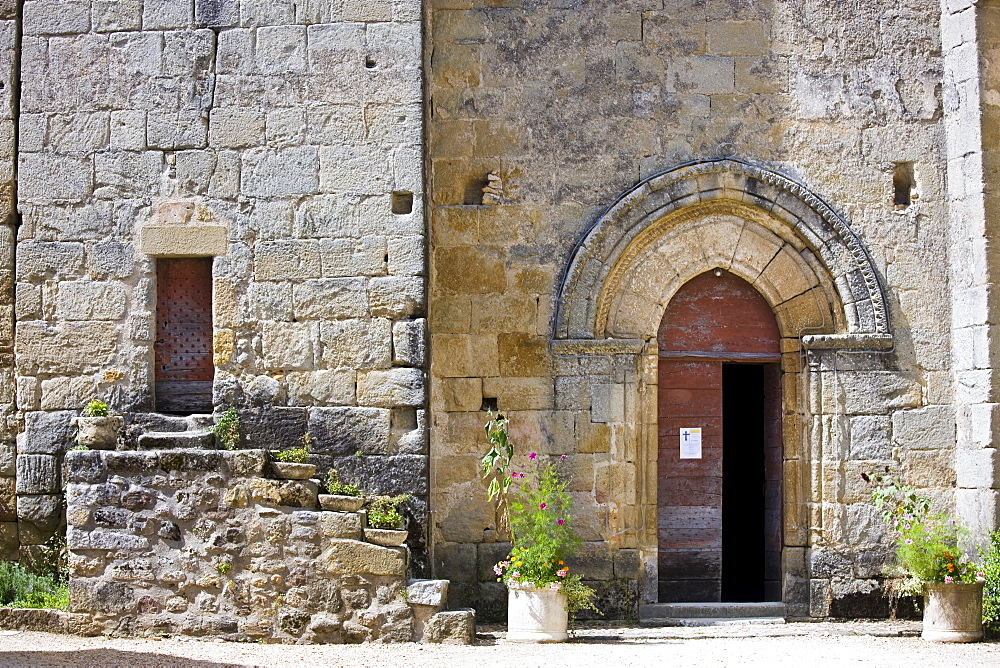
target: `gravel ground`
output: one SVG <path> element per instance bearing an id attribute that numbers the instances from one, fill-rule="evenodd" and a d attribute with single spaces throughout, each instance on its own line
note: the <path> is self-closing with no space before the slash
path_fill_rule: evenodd
<path id="1" fill-rule="evenodd" d="M 650 629 L 640 628 L 589 628 L 581 630 L 573 642 L 556 645 L 528 645 L 507 643 L 501 628 L 482 627 L 475 646 L 403 645 L 344 645 L 306 646 L 246 644 L 174 639 L 163 640 L 84 638 L 36 632 L 0 635 L 0 666 L 341 666 L 426 666 L 457 665 L 530 667 L 535 666 L 594 666 L 611 667 L 665 664 L 684 666 L 781 665 L 835 666 L 848 665 L 893 666 L 1000 666 L 1000 642 L 959 645 L 927 643 L 917 637 L 919 624 L 886 622 L 827 622 L 761 626 L 739 625 L 716 627 Z"/>

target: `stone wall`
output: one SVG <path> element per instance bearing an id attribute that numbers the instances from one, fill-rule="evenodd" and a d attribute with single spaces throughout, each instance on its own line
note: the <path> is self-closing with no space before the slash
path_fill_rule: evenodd
<path id="1" fill-rule="evenodd" d="M 335 461 L 344 479 L 375 493 L 413 493 L 412 512 L 421 518 L 426 507 L 424 239 L 421 148 L 421 20 L 419 1 L 365 2 L 267 0 L 99 1 L 26 0 L 23 4 L 18 162 L 17 323 L 16 334 L 17 406 L 25 418 L 17 448 L 25 470 L 64 451 L 73 435 L 68 420 L 94 396 L 142 427 L 165 422 L 140 416 L 152 410 L 157 256 L 213 256 L 215 406 L 240 408 L 247 445 L 268 448 L 296 446 L 308 432 L 322 470 Z M 37 531 L 22 523 L 22 545 L 46 539 L 51 527 Z M 0 323 L 11 308 L 0 290 Z M 0 232 L 0 255 L 13 253 Z M 423 532 L 415 525 L 415 547 L 423 544 Z M 0 192 L 10 189 L 0 173 Z"/>
<path id="2" fill-rule="evenodd" d="M 70 592 L 70 613 L 75 613 L 73 631 L 86 634 L 143 635 L 172 634 L 286 642 L 407 642 L 415 639 L 448 640 L 459 616 L 466 643 L 469 639 L 469 613 L 438 613 L 446 583 L 415 582 L 407 589 L 408 548 L 379 546 L 364 541 L 362 514 L 318 510 L 316 482 L 270 479 L 267 451 L 249 450 L 239 452 L 176 450 L 144 452 L 73 451 L 66 456 L 66 481 Z"/>
<path id="3" fill-rule="evenodd" d="M 609 588 L 638 587 L 641 600 L 655 600 L 655 466 L 644 443 L 655 436 L 655 358 L 640 353 L 656 331 L 631 331 L 636 343 L 552 348 L 557 307 L 571 259 L 604 212 L 639 182 L 685 162 L 731 157 L 775 170 L 831 205 L 849 224 L 874 270 L 869 279 L 885 294 L 891 345 L 851 343 L 864 351 L 821 350 L 806 354 L 801 335 L 845 333 L 858 314 L 845 308 L 852 285 L 829 280 L 815 283 L 834 310 L 825 320 L 785 334 L 785 598 L 791 614 L 828 615 L 832 601 L 878 593 L 879 560 L 884 553 L 882 530 L 857 473 L 895 463 L 944 508 L 953 508 L 954 408 L 951 363 L 947 204 L 944 191 L 940 9 L 938 1 L 785 3 L 720 0 L 549 3 L 434 0 L 429 11 L 429 137 L 431 224 L 432 441 L 435 573 L 453 579 L 453 598 L 501 611 L 503 591 L 491 579 L 489 567 L 502 553 L 477 473 L 485 406 L 496 405 L 510 417 L 518 451 L 568 455 L 584 544 L 580 572 Z M 725 235 L 703 229 L 661 252 L 663 271 L 670 273 L 675 257 L 734 262 Z M 589 295 L 591 315 L 604 303 L 656 322 L 680 279 L 649 303 L 628 292 Z M 787 286 L 822 244 L 793 232 L 784 240 L 795 252 L 784 270 L 776 263 L 767 270 Z M 916 179 L 911 205 L 894 204 L 893 172 L 911 162 Z M 767 217 L 774 202 L 744 197 L 735 203 L 758 207 L 748 218 Z M 629 276 L 636 283 L 661 281 L 652 271 Z M 652 186 L 619 202 L 624 208 L 648 194 Z M 818 273 L 838 271 L 824 261 L 811 265 Z M 705 213 L 690 224 L 718 220 L 718 213 Z"/>

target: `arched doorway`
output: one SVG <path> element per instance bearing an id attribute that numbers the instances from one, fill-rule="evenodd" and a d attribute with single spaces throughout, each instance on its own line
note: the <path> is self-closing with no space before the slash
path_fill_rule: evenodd
<path id="1" fill-rule="evenodd" d="M 658 330 L 658 583 L 659 601 L 780 601 L 781 519 L 781 405 L 780 336 L 777 321 L 767 301 L 746 281 L 720 268 L 691 278 L 670 300 Z"/>

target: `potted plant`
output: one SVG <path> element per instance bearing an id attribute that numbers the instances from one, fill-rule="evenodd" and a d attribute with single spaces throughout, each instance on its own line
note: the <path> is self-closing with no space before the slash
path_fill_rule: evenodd
<path id="1" fill-rule="evenodd" d="M 940 514 L 930 514 L 930 498 L 919 496 L 912 487 L 905 485 L 887 466 L 884 473 L 862 474 L 863 479 L 875 486 L 872 496 L 886 523 L 891 528 L 896 560 L 889 574 L 888 586 L 891 596 L 924 594 L 924 613 L 922 639 L 940 642 L 974 642 L 983 639 L 982 612 L 984 574 L 977 566 L 966 558 L 963 551 L 968 542 L 968 532 L 958 521 Z"/>
<path id="2" fill-rule="evenodd" d="M 400 505 L 409 498 L 408 493 L 393 497 L 372 497 L 367 504 L 367 526 L 364 531 L 365 541 L 385 546 L 398 546 L 404 543 L 409 533 L 403 529 L 403 517 L 399 511 Z"/>
<path id="3" fill-rule="evenodd" d="M 325 510 L 345 512 L 357 512 L 365 502 L 361 491 L 357 486 L 340 482 L 338 473 L 334 468 L 330 468 L 324 483 L 327 494 L 320 494 L 318 498 L 321 506 Z"/>
<path id="4" fill-rule="evenodd" d="M 572 528 L 571 499 L 566 489 L 568 481 L 560 477 L 552 461 L 540 466 L 539 455 L 532 451 L 527 458 L 537 466 L 535 475 L 509 470 L 514 451 L 507 432 L 508 422 L 502 414 L 491 415 L 485 431 L 493 447 L 482 460 L 483 475 L 489 482 L 489 493 L 498 515 L 498 526 L 509 527 L 511 549 L 507 557 L 494 567 L 497 577 L 508 586 L 508 640 L 524 642 L 561 642 L 567 640 L 570 615 L 581 609 L 598 610 L 594 604 L 595 591 L 582 583 L 581 575 L 571 574 L 567 561 L 580 543 Z M 511 484 L 516 482 L 519 488 L 509 497 Z"/>
<path id="5" fill-rule="evenodd" d="M 302 480 L 308 479 L 316 474 L 316 465 L 305 463 L 308 456 L 308 448 L 309 442 L 308 438 L 304 438 L 302 447 L 290 448 L 273 454 L 273 459 L 271 463 L 272 469 L 276 476 L 283 479 Z"/>
<path id="6" fill-rule="evenodd" d="M 118 440 L 118 436 L 124 424 L 123 417 L 110 415 L 108 404 L 98 399 L 92 399 L 83 410 L 82 416 L 73 419 L 73 423 L 78 431 L 76 439 L 78 446 L 84 449 L 91 449 L 114 450 Z"/>

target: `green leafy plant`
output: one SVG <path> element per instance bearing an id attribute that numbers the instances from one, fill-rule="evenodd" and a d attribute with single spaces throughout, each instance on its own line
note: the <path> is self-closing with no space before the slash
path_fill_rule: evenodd
<path id="1" fill-rule="evenodd" d="M 297 448 L 290 448 L 274 454 L 274 457 L 277 461 L 287 463 L 305 463 L 308 456 L 308 451 L 306 447 L 301 447 Z"/>
<path id="2" fill-rule="evenodd" d="M 225 450 L 235 450 L 239 444 L 240 438 L 240 418 L 238 412 L 235 408 L 229 408 L 220 415 L 211 430 Z"/>
<path id="3" fill-rule="evenodd" d="M 350 496 L 354 497 L 363 495 L 361 491 L 357 486 L 340 482 L 338 473 L 335 469 L 331 468 L 328 472 L 325 482 L 325 487 L 328 493 L 333 495 Z"/>
<path id="4" fill-rule="evenodd" d="M 956 520 L 943 515 L 930 513 L 931 500 L 918 494 L 887 467 L 883 473 L 862 474 L 862 478 L 874 486 L 872 497 L 884 520 L 891 529 L 895 547 L 895 563 L 888 572 L 890 593 L 896 596 L 921 594 L 926 583 L 970 582 L 983 578 L 983 573 L 963 555 L 968 542 L 968 531 Z"/>
<path id="5" fill-rule="evenodd" d="M 509 535 L 510 531 L 509 512 L 507 493 L 514 478 L 509 473 L 514 451 L 508 432 L 509 420 L 502 414 L 488 411 L 489 420 L 485 426 L 485 432 L 491 447 L 481 460 L 482 475 L 488 486 L 487 491 L 489 499 L 493 503 L 495 516 L 498 528 L 501 533 Z"/>
<path id="6" fill-rule="evenodd" d="M 994 530 L 989 537 L 989 544 L 982 554 L 982 573 L 985 580 L 983 599 L 983 618 L 984 630 L 994 637 L 1000 635 L 1000 530 Z"/>
<path id="7" fill-rule="evenodd" d="M 402 527 L 403 517 L 399 511 L 400 505 L 410 497 L 409 493 L 393 497 L 373 497 L 367 504 L 367 519 L 370 527 L 382 529 L 396 529 Z"/>
<path id="8" fill-rule="evenodd" d="M 77 444 L 77 445 L 70 449 L 80 451 L 85 451 L 91 449 L 87 446 L 82 444 Z"/>
<path id="9" fill-rule="evenodd" d="M 0 605 L 18 608 L 49 608 L 66 610 L 70 599 L 66 582 L 55 576 L 30 574 L 17 562 L 0 562 Z"/>
<path id="10" fill-rule="evenodd" d="M 109 407 L 107 403 L 97 399 L 92 399 L 83 410 L 83 417 L 109 417 Z"/>
<path id="11" fill-rule="evenodd" d="M 561 477 L 554 463 L 550 462 L 540 466 L 539 453 L 529 452 L 528 459 L 535 464 L 535 474 L 511 470 L 513 448 L 508 433 L 508 420 L 502 415 L 491 415 L 485 431 L 492 448 L 483 459 L 483 477 L 489 481 L 488 494 L 496 505 L 498 516 L 503 514 L 509 523 L 511 549 L 507 557 L 494 566 L 498 582 L 564 591 L 567 596 L 567 609 L 571 615 L 583 609 L 589 609 L 601 614 L 595 603 L 596 591 L 583 583 L 581 576 L 571 573 L 566 561 L 573 556 L 581 542 L 574 532 L 570 496 L 567 490 L 568 480 Z M 512 496 L 511 487 L 516 481 L 517 487 Z"/>
<path id="12" fill-rule="evenodd" d="M 233 567 L 231 563 L 227 561 L 220 561 L 216 564 L 215 568 L 218 573 L 222 575 L 226 575 L 232 571 Z"/>

